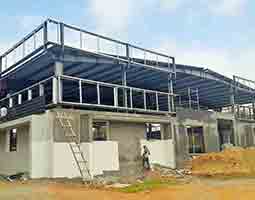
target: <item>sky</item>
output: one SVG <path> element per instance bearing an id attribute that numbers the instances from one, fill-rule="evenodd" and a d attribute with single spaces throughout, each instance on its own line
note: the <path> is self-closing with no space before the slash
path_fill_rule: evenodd
<path id="1" fill-rule="evenodd" d="M 46 19 L 51 18 L 81 27 L 89 31 L 98 33 L 140 46 L 146 48 L 159 51 L 175 57 L 177 63 L 207 68 L 226 75 L 230 77 L 237 75 L 254 80 L 255 67 L 254 63 L 255 53 L 255 1 L 249 0 L 141 0 L 77 0 L 73 1 L 67 0 L 22 0 L 11 0 L 1 2 L 0 15 L 1 26 L 0 31 L 0 55 Z"/>

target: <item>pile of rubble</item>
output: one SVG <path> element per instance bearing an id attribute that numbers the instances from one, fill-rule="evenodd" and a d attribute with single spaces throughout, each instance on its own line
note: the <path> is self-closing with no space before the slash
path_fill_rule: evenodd
<path id="1" fill-rule="evenodd" d="M 233 148 L 228 148 L 221 152 L 212 153 L 208 153 L 197 157 L 192 160 L 192 166 L 191 170 L 193 175 L 212 176 L 220 175 L 227 176 L 242 176 L 249 175 L 247 176 L 255 175 L 255 149 L 253 148 L 249 148 L 245 149 L 238 147 L 231 147 Z"/>
<path id="2" fill-rule="evenodd" d="M 159 172 L 160 176 L 163 177 L 171 177 L 177 179 L 182 178 L 186 178 L 191 175 L 191 171 L 188 169 L 174 169 L 163 166 L 156 164 L 158 165 L 154 165 L 153 168 L 154 171 Z"/>

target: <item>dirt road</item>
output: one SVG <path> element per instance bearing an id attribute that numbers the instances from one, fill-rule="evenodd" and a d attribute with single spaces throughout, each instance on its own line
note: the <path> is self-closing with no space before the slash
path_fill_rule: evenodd
<path id="1" fill-rule="evenodd" d="M 162 200 L 166 199 L 177 200 L 253 200 L 255 197 L 255 179 L 239 179 L 232 180 L 222 180 L 196 179 L 189 184 L 175 185 L 135 193 L 126 193 L 118 191 L 115 189 L 105 189 L 87 188 L 81 185 L 76 184 L 58 183 L 46 183 L 48 182 L 41 183 L 35 182 L 37 183 L 0 183 L 0 199 L 3 200 L 72 200 L 83 200 L 87 199 L 100 200 L 118 200 L 122 199 L 133 200 Z"/>

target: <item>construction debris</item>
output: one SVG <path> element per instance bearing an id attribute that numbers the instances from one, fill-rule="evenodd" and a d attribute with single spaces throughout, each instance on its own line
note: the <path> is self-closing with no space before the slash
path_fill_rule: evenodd
<path id="1" fill-rule="evenodd" d="M 247 176 L 255 175 L 255 149 L 253 148 L 244 149 L 239 147 L 231 147 L 233 148 L 228 148 L 221 152 L 205 154 L 197 157 L 192 160 L 192 175 L 213 176 L 219 175 L 222 176 L 242 176 L 249 175 Z"/>
<path id="2" fill-rule="evenodd" d="M 158 165 L 154 165 L 153 168 L 155 171 L 159 172 L 160 176 L 163 177 L 171 177 L 176 179 L 177 178 L 186 178 L 191 174 L 190 170 L 186 169 L 174 169 L 167 167 L 163 166 L 156 164 Z"/>
<path id="3" fill-rule="evenodd" d="M 18 173 L 11 175 L 0 175 L 0 181 L 5 181 L 12 182 L 16 180 L 23 181 L 24 181 L 28 180 L 28 176 L 27 173 L 25 173 L 21 172 L 23 173 Z"/>

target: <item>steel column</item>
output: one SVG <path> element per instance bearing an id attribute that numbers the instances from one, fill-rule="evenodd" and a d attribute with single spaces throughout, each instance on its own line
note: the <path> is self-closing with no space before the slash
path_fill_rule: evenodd
<path id="1" fill-rule="evenodd" d="M 144 99 L 144 108 L 146 111 L 147 107 L 146 96 L 146 91 L 143 91 Z"/>
<path id="2" fill-rule="evenodd" d="M 114 106 L 117 107 L 118 107 L 118 87 L 114 87 Z"/>
<path id="3" fill-rule="evenodd" d="M 22 94 L 18 94 L 18 103 L 19 105 L 22 104 Z"/>
<path id="4" fill-rule="evenodd" d="M 47 49 L 48 37 L 48 23 L 46 20 L 43 25 L 43 39 L 44 49 Z"/>
<path id="5" fill-rule="evenodd" d="M 131 87 L 130 90 L 130 108 L 133 108 L 133 92 Z"/>
<path id="6" fill-rule="evenodd" d="M 29 101 L 32 100 L 32 90 L 30 88 L 28 91 L 28 99 Z"/>
<path id="7" fill-rule="evenodd" d="M 3 69 L 3 57 L 0 57 L 0 75 L 2 73 Z"/>
<path id="8" fill-rule="evenodd" d="M 97 82 L 97 104 L 100 105 L 101 104 L 100 99 L 100 86 Z"/>
<path id="9" fill-rule="evenodd" d="M 39 84 L 39 96 L 44 96 L 44 85 L 43 84 Z"/>
<path id="10" fill-rule="evenodd" d="M 79 94 L 80 102 L 81 104 L 83 100 L 82 99 L 83 96 L 82 91 L 82 82 L 83 81 L 79 80 Z"/>

